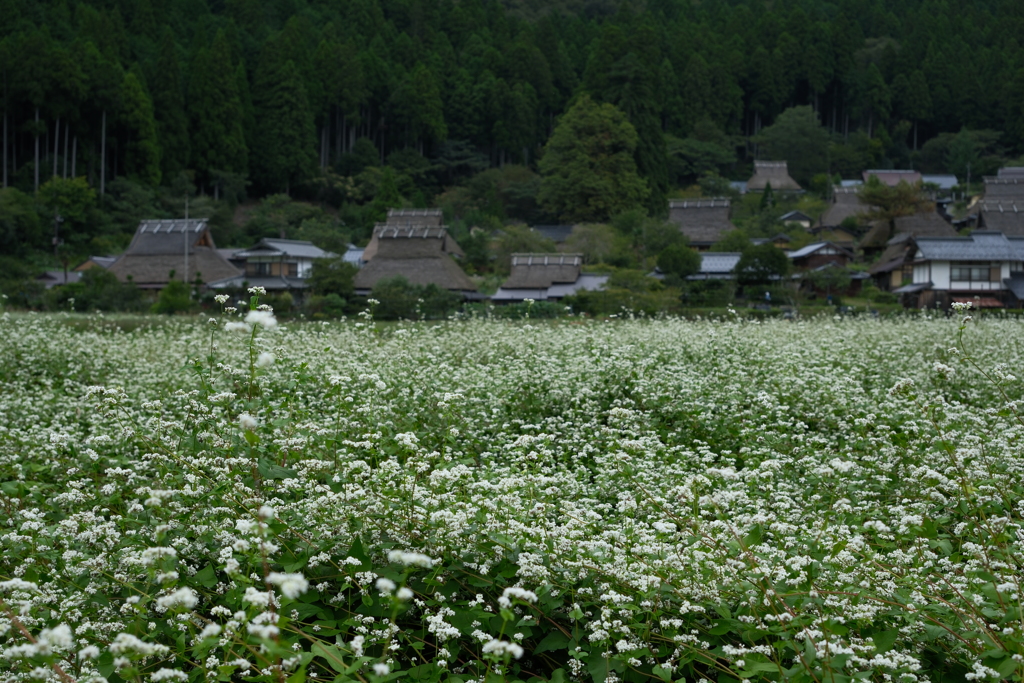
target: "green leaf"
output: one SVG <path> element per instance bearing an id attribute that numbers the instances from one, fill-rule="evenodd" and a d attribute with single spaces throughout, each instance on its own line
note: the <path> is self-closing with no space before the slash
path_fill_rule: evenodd
<path id="1" fill-rule="evenodd" d="M 275 480 L 297 478 L 297 473 L 293 470 L 277 465 L 264 459 L 260 459 L 258 466 L 258 471 L 264 479 Z M 246 434 L 252 433 L 247 431 Z"/>
<path id="2" fill-rule="evenodd" d="M 315 655 L 325 659 L 333 670 L 339 673 L 344 673 L 348 668 L 345 663 L 345 655 L 337 646 L 318 641 L 312 645 L 311 652 Z"/>
<path id="3" fill-rule="evenodd" d="M 565 634 L 558 630 L 553 630 L 544 637 L 533 651 L 534 654 L 539 654 L 545 652 L 566 649 L 571 641 Z"/>
<path id="4" fill-rule="evenodd" d="M 211 588 L 217 585 L 217 579 L 215 571 L 212 565 L 208 565 L 193 576 L 195 582 L 206 588 Z"/>
<path id="5" fill-rule="evenodd" d="M 883 654 L 891 650 L 899 636 L 899 632 L 894 630 L 874 633 L 872 638 L 876 648 L 876 653 Z"/>

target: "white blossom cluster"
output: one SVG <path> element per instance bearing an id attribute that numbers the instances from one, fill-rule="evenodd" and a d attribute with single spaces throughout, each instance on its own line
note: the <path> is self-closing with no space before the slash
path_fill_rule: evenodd
<path id="1" fill-rule="evenodd" d="M 10 317 L 0 333 L 0 598 L 34 642 L 0 610 L 0 665 L 21 681 L 54 656 L 87 679 L 108 652 L 118 670 L 137 667 L 149 681 L 179 681 L 193 663 L 174 656 L 178 641 L 202 645 L 209 677 L 277 676 L 256 662 L 260 647 L 300 627 L 345 656 L 370 656 L 363 673 L 381 677 L 429 657 L 460 667 L 455 640 L 501 667 L 530 659 L 547 604 L 565 605 L 549 617 L 578 629 L 577 646 L 637 668 L 657 664 L 669 673 L 707 652 L 739 679 L 781 650 L 737 639 L 721 648 L 712 629 L 719 617 L 788 639 L 795 651 L 821 659 L 841 657 L 848 672 L 872 671 L 873 680 L 926 681 L 927 647 L 961 663 L 968 679 L 992 678 L 999 659 L 979 653 L 1020 648 L 1022 635 L 1015 618 L 1024 572 L 1024 427 L 1016 418 L 1024 323 L 979 318 L 966 331 L 969 356 L 995 378 L 987 382 L 952 346 L 957 321 L 942 319 L 776 321 L 625 320 L 523 325 L 487 320 L 389 328 L 372 338 L 357 324 L 279 325 L 270 311 L 257 309 L 228 323 L 256 337 L 177 320 L 129 333 L 106 326 L 84 331 L 43 316 Z M 355 615 L 343 634 L 336 618 L 319 616 L 313 602 Z M 401 625 L 413 621 L 433 649 L 415 648 Z M 179 348 L 198 361 L 201 383 L 181 371 Z M 945 632 L 928 619 L 940 610 L 962 620 Z M 454 580 L 454 565 L 480 581 L 466 586 Z M 516 618 L 500 636 L 492 621 L 510 613 Z M 568 663 L 569 675 L 588 676 L 583 658 Z M 280 672 L 298 666 L 309 640 L 293 660 L 281 659 Z M 365 599 L 387 613 L 358 612 Z M 217 361 L 206 361 L 214 335 Z"/>

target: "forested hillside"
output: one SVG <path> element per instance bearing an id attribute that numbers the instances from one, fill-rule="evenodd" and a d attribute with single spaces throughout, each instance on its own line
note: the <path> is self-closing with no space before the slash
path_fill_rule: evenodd
<path id="1" fill-rule="evenodd" d="M 649 187 L 644 208 L 662 214 L 667 196 L 702 179 L 745 178 L 763 140 L 758 135 L 791 106 L 810 106 L 830 135 L 826 160 L 810 163 L 808 172 L 852 175 L 869 166 L 907 166 L 954 173 L 972 161 L 975 176 L 1024 149 L 1024 3 L 1010 0 L 953 3 L 942 0 L 807 0 L 723 2 L 652 0 L 648 2 L 488 0 L 59 0 L 0 0 L 0 104 L 3 114 L 3 186 L 0 204 L 0 246 L 6 254 L 50 249 L 55 215 L 60 238 L 76 253 L 118 250 L 142 215 L 180 215 L 190 183 L 200 194 L 197 210 L 213 213 L 221 241 L 245 241 L 254 231 L 238 232 L 230 209 L 239 199 L 281 194 L 318 203 L 328 211 L 306 236 L 340 226 L 357 240 L 389 204 L 444 205 L 452 212 L 531 221 L 560 219 L 539 202 L 538 161 L 558 119 L 582 92 L 620 109 L 636 132 L 636 169 Z"/>

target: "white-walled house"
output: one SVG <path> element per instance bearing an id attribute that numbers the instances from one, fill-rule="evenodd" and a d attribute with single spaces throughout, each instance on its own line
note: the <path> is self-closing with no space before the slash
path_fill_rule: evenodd
<path id="1" fill-rule="evenodd" d="M 1000 307 L 1017 304 L 1018 297 L 1015 291 L 1024 277 L 1024 237 L 1007 236 L 999 232 L 977 231 L 966 237 L 916 237 L 912 282 L 893 291 L 910 299 L 907 303 L 920 307 L 948 308 L 953 301 L 973 301 L 977 307 Z"/>
<path id="2" fill-rule="evenodd" d="M 313 262 L 319 259 L 332 258 L 337 255 L 325 251 L 307 241 L 266 238 L 248 249 L 236 250 L 230 255 L 230 260 L 241 265 L 243 271 L 240 275 L 210 283 L 212 289 L 235 289 L 262 285 L 268 292 L 290 292 L 297 296 L 301 296 L 302 291 L 308 287 L 307 280 L 311 273 Z"/>

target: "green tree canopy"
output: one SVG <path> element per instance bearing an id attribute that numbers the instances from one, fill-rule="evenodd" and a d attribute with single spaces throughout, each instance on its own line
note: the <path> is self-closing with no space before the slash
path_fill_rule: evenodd
<path id="1" fill-rule="evenodd" d="M 664 274 L 671 274 L 683 279 L 700 271 L 702 258 L 698 252 L 684 245 L 677 244 L 669 247 L 658 255 L 658 267 Z"/>
<path id="2" fill-rule="evenodd" d="M 543 177 L 539 197 L 542 208 L 568 222 L 605 222 L 614 214 L 643 204 L 650 192 L 645 181 L 638 174 L 634 154 L 637 143 L 636 131 L 623 114 L 611 104 L 597 104 L 588 95 L 582 95 L 560 120 L 546 147 L 539 168 Z"/>
<path id="3" fill-rule="evenodd" d="M 740 285 L 768 285 L 778 281 L 789 273 L 790 267 L 790 261 L 784 252 L 773 245 L 766 243 L 766 244 L 748 246 L 743 252 L 736 266 L 737 279 Z"/>
<path id="4" fill-rule="evenodd" d="M 802 186 L 807 187 L 814 175 L 827 171 L 828 132 L 820 123 L 817 115 L 810 106 L 790 107 L 780 114 L 772 125 L 762 130 L 756 139 L 762 150 L 761 157 L 787 161 L 790 175 Z"/>

